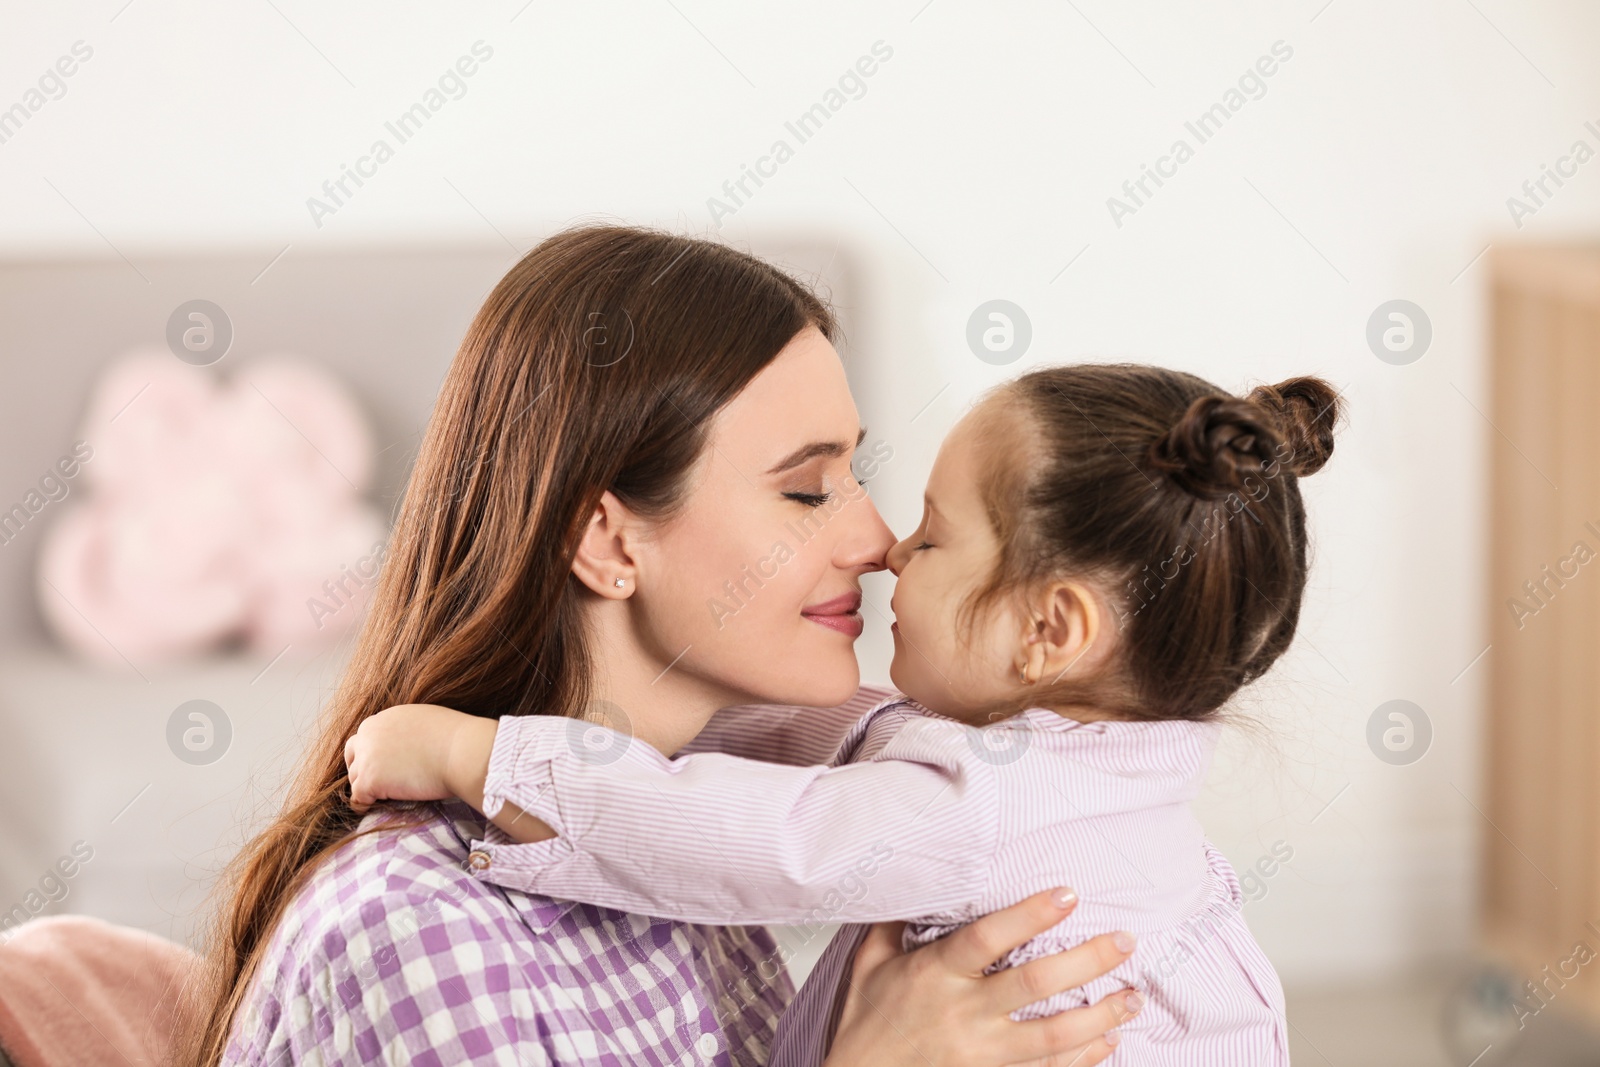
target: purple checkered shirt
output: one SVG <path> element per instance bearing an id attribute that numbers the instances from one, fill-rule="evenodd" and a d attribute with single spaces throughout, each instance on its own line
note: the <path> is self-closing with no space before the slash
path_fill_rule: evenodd
<path id="1" fill-rule="evenodd" d="M 763 927 L 720 927 L 667 921 L 505 889 L 472 877 L 468 864 L 473 841 L 510 841 L 460 801 L 429 806 L 435 815 L 423 827 L 359 836 L 321 866 L 289 905 L 264 954 L 260 972 L 238 1014 L 223 1063 L 256 1065 L 487 1064 L 527 1067 L 569 1065 L 766 1064 L 777 1020 L 794 992 L 773 940 Z M 362 822 L 364 830 L 383 817 L 375 812 Z"/>

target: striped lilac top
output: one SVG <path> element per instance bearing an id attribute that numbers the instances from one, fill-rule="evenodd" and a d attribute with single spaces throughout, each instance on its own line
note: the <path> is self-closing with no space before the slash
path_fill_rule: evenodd
<path id="1" fill-rule="evenodd" d="M 357 837 L 320 866 L 287 908 L 234 1025 L 224 1065 L 493 1065 L 541 1067 L 767 1063 L 776 1021 L 793 992 L 771 936 L 762 928 L 697 926 L 524 893 L 474 879 L 468 873 L 470 841 L 488 834 L 491 841 L 510 840 L 460 801 L 437 805 L 423 827 Z M 361 824 L 364 830 L 383 816 L 373 812 Z"/>
<path id="2" fill-rule="evenodd" d="M 1081 903 L 1063 922 L 996 963 L 1011 967 L 1119 928 L 1139 935 L 1139 946 L 1127 962 L 1087 985 L 1022 1009 L 1019 1020 L 1090 1003 L 1128 984 L 1145 994 L 1147 1006 L 1124 1026 L 1115 1061 L 1124 1066 L 1275 1067 L 1289 1063 L 1281 983 L 1242 919 L 1243 894 L 1231 866 L 1207 841 L 1190 807 L 1209 766 L 1218 727 L 1184 721 L 1079 723 L 1038 708 L 981 730 L 934 714 L 897 695 L 868 710 L 886 691 L 865 689 L 849 705 L 827 711 L 771 707 L 734 708 L 719 714 L 689 752 L 673 759 L 593 725 L 580 737 L 569 722 L 533 717 L 501 719 L 484 792 L 491 816 L 507 800 L 551 824 L 559 837 L 535 844 L 474 843 L 485 855 L 476 877 L 505 886 L 688 922 L 845 923 L 778 1026 L 773 1066 L 821 1063 L 852 954 L 869 922 L 907 918 L 906 947 L 931 941 L 976 918 L 1054 885 L 1072 885 Z M 789 766 L 756 762 L 764 753 L 778 758 Z"/>

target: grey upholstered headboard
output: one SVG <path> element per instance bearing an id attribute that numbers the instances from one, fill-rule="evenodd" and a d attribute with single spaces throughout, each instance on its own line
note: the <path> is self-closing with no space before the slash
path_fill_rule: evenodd
<path id="1" fill-rule="evenodd" d="M 401 490 L 440 381 L 468 322 L 487 292 L 521 254 L 500 246 L 377 249 L 310 253 L 297 246 L 172 256 L 0 262 L 0 512 L 8 511 L 69 451 L 91 382 L 108 359 L 138 344 L 163 344 L 168 318 L 179 305 L 194 299 L 209 300 L 224 309 L 235 329 L 231 350 L 212 370 L 225 375 L 253 357 L 280 350 L 323 363 L 353 391 L 373 422 L 379 455 L 375 501 L 386 513 Z M 48 506 L 15 537 L 0 544 L 0 647 L 44 639 L 31 577 L 43 527 L 52 517 Z M 837 305 L 848 336 L 854 311 L 847 258 L 835 243 L 776 238 L 748 249 L 826 290 Z"/>

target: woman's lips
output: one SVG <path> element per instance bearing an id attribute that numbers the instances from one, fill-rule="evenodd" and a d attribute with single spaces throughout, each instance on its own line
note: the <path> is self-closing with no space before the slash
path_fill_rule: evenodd
<path id="1" fill-rule="evenodd" d="M 804 617 L 818 624 L 844 634 L 853 639 L 861 635 L 864 624 L 860 614 L 861 594 L 853 592 L 805 608 L 801 611 Z"/>

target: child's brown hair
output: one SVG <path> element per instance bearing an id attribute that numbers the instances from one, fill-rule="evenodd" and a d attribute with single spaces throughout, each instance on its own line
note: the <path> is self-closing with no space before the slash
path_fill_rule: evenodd
<path id="1" fill-rule="evenodd" d="M 1082 578 L 1110 597 L 1120 649 L 1114 678 L 1077 678 L 1070 670 L 1049 686 L 1049 698 L 1092 703 L 1136 720 L 1209 718 L 1236 690 L 1261 676 L 1289 646 L 1295 631 L 1308 570 L 1305 513 L 1297 480 L 1320 469 L 1330 457 L 1341 408 L 1338 392 L 1322 378 L 1298 377 L 1237 397 L 1192 374 L 1137 364 L 1080 364 L 1036 370 L 995 390 L 979 410 L 991 430 L 988 448 L 1009 451 L 1005 463 L 991 451 L 985 501 L 1002 546 L 998 568 L 972 601 L 974 607 L 1043 581 L 1066 576 Z"/>

